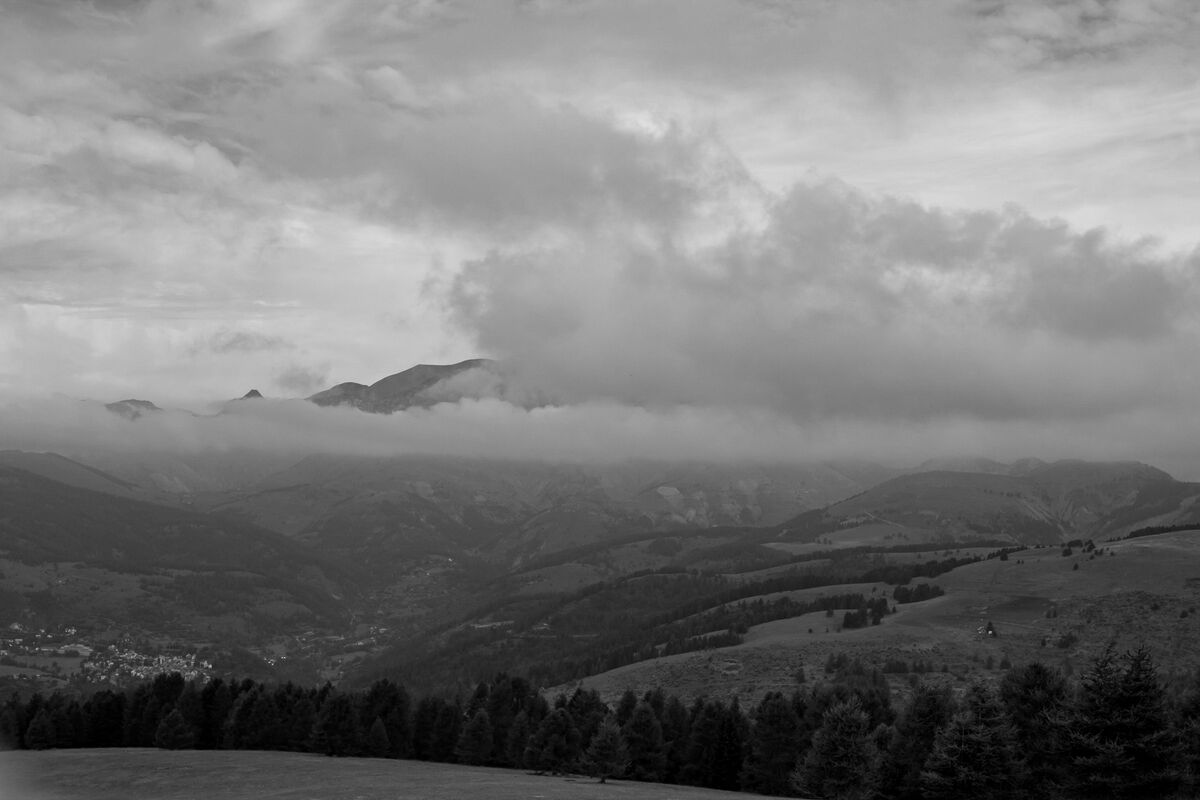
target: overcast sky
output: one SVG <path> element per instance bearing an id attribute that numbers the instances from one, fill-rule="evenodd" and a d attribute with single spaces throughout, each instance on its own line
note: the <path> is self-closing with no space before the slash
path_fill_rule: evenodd
<path id="1" fill-rule="evenodd" d="M 1133 457 L 1186 471 L 1200 464 L 1200 291 L 1200 5 L 1192 0 L 741 2 L 708 0 L 472 2 L 337 0 L 0 2 L 0 394 L 10 398 L 8 435 L 32 397 L 142 398 L 191 408 L 256 387 L 269 397 L 301 397 L 347 379 L 368 383 L 412 365 L 491 356 L 581 416 L 568 424 L 484 404 L 442 410 L 522 440 L 624 429 L 629 442 L 690 441 L 702 430 L 774 451 L 868 455 L 874 441 L 892 453 Z"/>

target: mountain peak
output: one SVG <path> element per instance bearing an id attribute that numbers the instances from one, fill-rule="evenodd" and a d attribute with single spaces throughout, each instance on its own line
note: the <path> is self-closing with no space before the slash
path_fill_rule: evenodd
<path id="1" fill-rule="evenodd" d="M 240 398 L 244 400 L 249 399 L 262 399 L 263 395 L 256 389 L 252 389 Z"/>
<path id="2" fill-rule="evenodd" d="M 147 413 L 163 411 L 151 401 L 136 399 L 126 399 L 106 404 L 105 408 L 112 412 L 131 420 L 135 420 Z"/>
<path id="3" fill-rule="evenodd" d="M 454 401 L 469 395 L 465 386 L 441 385 L 472 370 L 479 370 L 494 381 L 500 376 L 495 362 L 489 359 L 475 358 L 448 365 L 419 364 L 381 379 L 369 386 L 353 382 L 342 383 L 308 397 L 309 401 L 321 406 L 348 405 L 370 412 L 386 414 L 412 407 L 428 407 L 439 402 Z"/>

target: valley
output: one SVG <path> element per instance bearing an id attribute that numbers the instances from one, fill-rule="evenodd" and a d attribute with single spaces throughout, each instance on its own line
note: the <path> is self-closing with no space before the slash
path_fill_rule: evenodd
<path id="1" fill-rule="evenodd" d="M 801 664 L 811 679 L 830 655 L 845 651 L 892 669 L 898 687 L 915 663 L 956 679 L 1036 657 L 1071 667 L 1110 635 L 1134 628 L 1172 647 L 1171 666 L 1196 656 L 1178 643 L 1190 640 L 1199 563 L 1186 531 L 1107 543 L 1142 527 L 1200 525 L 1200 487 L 1139 463 L 934 461 L 909 470 L 872 464 L 549 463 L 423 456 L 393 458 L 248 452 L 150 453 L 112 451 L 103 454 L 0 451 L 0 622 L 7 626 L 5 680 L 56 686 L 125 674 L 102 660 L 147 663 L 188 653 L 207 675 L 240 671 L 258 678 L 364 684 L 386 674 L 423 690 L 461 689 L 496 671 L 515 670 L 548 687 L 584 682 L 611 696 L 624 681 L 751 698 L 794 683 Z M 844 631 L 841 617 L 877 600 L 890 604 L 879 624 Z M 946 595 L 917 603 L 896 604 L 896 587 L 936 583 Z M 92 658 L 38 668 L 66 644 L 85 645 Z M 1124 623 L 1103 634 L 1092 607 Z M 995 639 L 978 633 L 989 619 L 998 627 Z M 1170 624 L 1144 624 L 1158 613 L 1173 616 Z"/>

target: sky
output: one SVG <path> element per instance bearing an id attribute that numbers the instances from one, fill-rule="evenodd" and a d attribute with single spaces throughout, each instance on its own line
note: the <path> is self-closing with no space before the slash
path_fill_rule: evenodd
<path id="1" fill-rule="evenodd" d="M 563 453 L 811 458 L 951 455 L 1134 458 L 1200 479 L 1200 369 L 1200 5 L 1190 0 L 863 0 L 448 1 L 0 0 L 0 446 L 70 429 L 82 438 L 110 425 L 63 400 L 140 398 L 191 410 L 259 388 L 276 417 L 249 426 L 271 439 L 476 449 Z M 287 402 L 347 380 L 369 383 L 417 363 L 450 363 L 480 355 L 500 360 L 513 382 L 554 401 L 537 411 L 488 399 L 365 423 L 338 410 L 324 416 Z M 250 434 L 233 424 L 180 438 L 233 443 Z"/>

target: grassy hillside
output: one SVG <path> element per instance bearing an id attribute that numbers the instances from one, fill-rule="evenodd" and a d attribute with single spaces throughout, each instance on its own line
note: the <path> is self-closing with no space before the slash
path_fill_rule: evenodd
<path id="1" fill-rule="evenodd" d="M 0 751 L 0 798 L 30 800 L 193 800 L 199 796 L 232 800 L 311 800 L 395 800 L 526 800 L 533 797 L 549 800 L 723 800 L 756 795 L 660 784 L 611 781 L 602 785 L 590 778 L 537 776 L 517 771 L 406 761 L 350 758 L 336 759 L 315 755 L 274 752 L 224 751 L 175 751 L 133 749 Z"/>
<path id="2" fill-rule="evenodd" d="M 945 588 L 945 596 L 897 607 L 897 613 L 884 617 L 881 626 L 839 631 L 841 614 L 814 613 L 753 626 L 741 645 L 667 656 L 626 666 L 584 679 L 581 684 L 613 699 L 629 686 L 660 686 L 683 695 L 739 696 L 745 704 L 772 690 L 795 689 L 797 671 L 803 668 L 809 681 L 821 678 L 824 662 L 832 655 L 843 653 L 879 666 L 933 664 L 932 678 L 962 684 L 978 674 L 1000 675 L 1002 664 L 1043 660 L 1072 672 L 1085 666 L 1111 640 L 1123 649 L 1146 643 L 1154 652 L 1165 674 L 1193 668 L 1200 660 L 1200 531 L 1183 531 L 1100 545 L 1104 553 L 1085 552 L 1076 547 L 1066 557 L 1060 547 L 1034 549 L 961 567 L 928 581 Z M 842 585 L 806 592 L 839 594 L 854 590 L 873 596 L 869 586 Z M 906 683 L 909 673 L 893 672 L 897 687 Z M 989 637 L 983 630 L 990 620 L 998 635 Z M 880 583 L 877 592 L 891 592 Z"/>
<path id="3" fill-rule="evenodd" d="M 780 527 L 788 539 L 801 542 L 876 544 L 916 542 L 963 542 L 981 538 L 1002 538 L 1018 544 L 1053 544 L 1077 538 L 1105 537 L 1141 526 L 1199 521 L 1194 503 L 1200 495 L 1200 485 L 1178 482 L 1165 472 L 1140 463 L 1097 463 L 1063 461 L 1052 464 L 1013 465 L 1008 473 L 982 472 L 926 471 L 894 478 L 818 512 L 803 513 Z"/>

